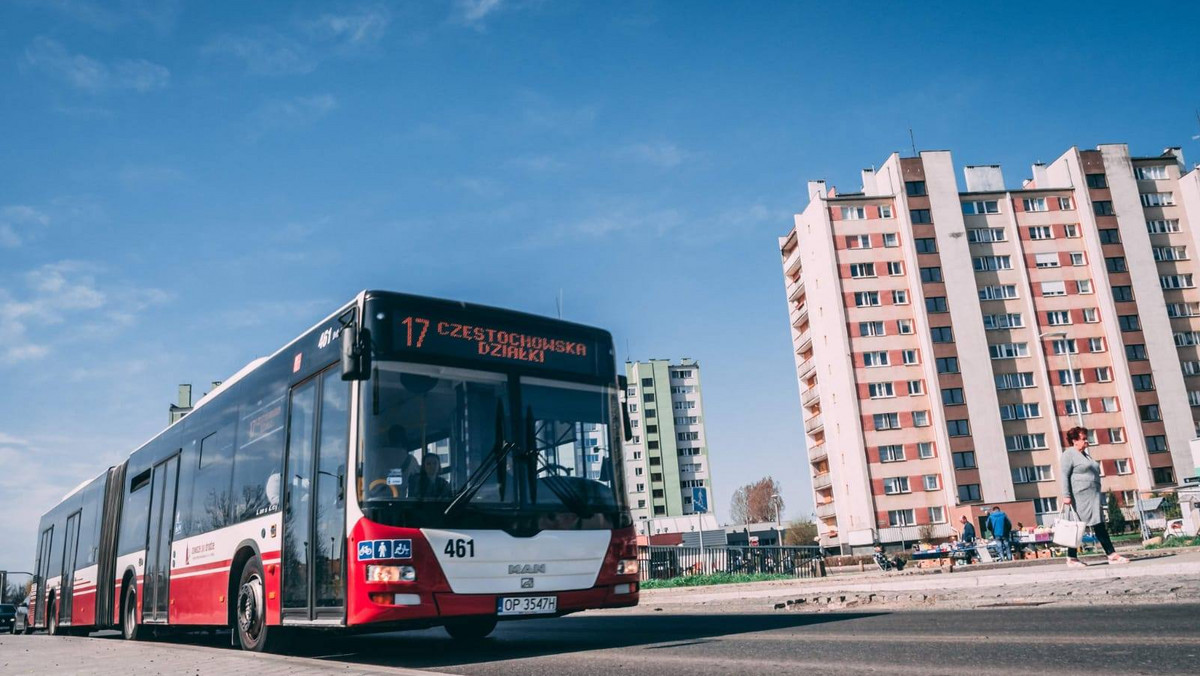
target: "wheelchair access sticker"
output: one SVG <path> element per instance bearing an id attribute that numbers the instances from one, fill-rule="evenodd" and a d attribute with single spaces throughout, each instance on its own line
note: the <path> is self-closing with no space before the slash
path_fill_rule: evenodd
<path id="1" fill-rule="evenodd" d="M 365 540 L 358 543 L 357 548 L 357 557 L 358 561 L 371 560 L 410 559 L 412 554 L 411 539 L 381 539 L 379 540 Z"/>

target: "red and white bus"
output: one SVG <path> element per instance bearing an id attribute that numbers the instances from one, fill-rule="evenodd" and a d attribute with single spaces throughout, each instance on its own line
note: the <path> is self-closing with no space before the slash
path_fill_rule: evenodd
<path id="1" fill-rule="evenodd" d="M 633 606 L 638 599 L 636 543 L 621 478 L 621 416 L 611 335 L 603 330 L 511 311 L 395 293 L 367 291 L 268 358 L 255 360 L 200 401 L 193 411 L 133 452 L 125 462 L 86 482 L 41 518 L 31 614 L 34 626 L 63 634 L 117 626 L 129 640 L 151 628 L 231 626 L 243 648 L 257 651 L 280 645 L 292 627 L 364 630 L 443 626 L 455 638 L 485 637 L 500 619 L 561 615 L 591 608 Z"/>

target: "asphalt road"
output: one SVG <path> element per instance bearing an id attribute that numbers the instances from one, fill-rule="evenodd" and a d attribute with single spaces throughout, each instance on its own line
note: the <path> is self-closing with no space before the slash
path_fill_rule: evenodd
<path id="1" fill-rule="evenodd" d="M 520 674 L 566 676 L 577 674 L 637 673 L 652 675 L 870 673 L 955 674 L 1193 674 L 1200 673 L 1200 603 L 1154 606 L 1056 607 L 1012 607 L 955 611 L 938 610 L 885 613 L 804 613 L 785 611 L 756 614 L 590 614 L 557 619 L 502 623 L 492 638 L 471 645 L 452 641 L 440 630 L 337 637 L 305 636 L 286 658 L 247 655 L 228 647 L 228 636 L 195 634 L 155 642 L 130 644 L 115 637 L 56 639 L 45 637 L 0 638 L 0 673 L 48 673 L 34 664 L 93 674 L 170 673 L 223 674 L 388 673 L 393 666 L 461 674 Z"/>
<path id="2" fill-rule="evenodd" d="M 326 662 L 430 669 L 459 674 L 541 674 L 561 676 L 576 674 L 635 673 L 666 675 L 896 672 L 975 674 L 1049 673 L 1200 674 L 1200 604 L 1093 608 L 1013 607 L 978 610 L 807 614 L 781 611 L 770 614 L 728 615 L 594 614 L 557 619 L 502 623 L 492 638 L 469 647 L 449 640 L 440 630 L 372 635 L 313 642 L 301 653 Z"/>

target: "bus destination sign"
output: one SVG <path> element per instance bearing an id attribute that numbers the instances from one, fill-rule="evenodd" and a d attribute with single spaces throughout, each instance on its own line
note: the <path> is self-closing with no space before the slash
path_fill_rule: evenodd
<path id="1" fill-rule="evenodd" d="M 497 326 L 489 322 L 470 323 L 414 314 L 397 316 L 396 335 L 397 347 L 428 353 L 476 359 L 493 359 L 547 368 L 577 372 L 591 372 L 595 363 L 595 344 L 591 341 L 567 339 L 538 332 Z"/>

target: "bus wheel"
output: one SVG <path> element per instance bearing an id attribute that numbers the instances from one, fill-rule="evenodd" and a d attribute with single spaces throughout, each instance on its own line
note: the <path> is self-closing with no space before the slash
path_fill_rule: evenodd
<path id="1" fill-rule="evenodd" d="M 47 633 L 52 636 L 60 635 L 60 630 L 57 618 L 57 613 L 53 605 L 54 600 L 51 596 L 47 604 Z"/>
<path id="2" fill-rule="evenodd" d="M 123 608 L 121 628 L 123 638 L 126 640 L 138 640 L 141 633 L 140 626 L 137 621 L 137 596 L 135 587 L 132 584 L 127 587 Z"/>
<path id="3" fill-rule="evenodd" d="M 458 640 L 480 640 L 491 634 L 497 625 L 497 618 L 493 616 L 458 618 L 447 621 L 444 628 L 451 637 Z"/>
<path id="4" fill-rule="evenodd" d="M 241 646 L 245 650 L 255 652 L 264 652 L 276 647 L 283 628 L 267 626 L 266 617 L 263 565 L 255 556 L 246 562 L 241 573 L 234 615 L 235 630 Z"/>

